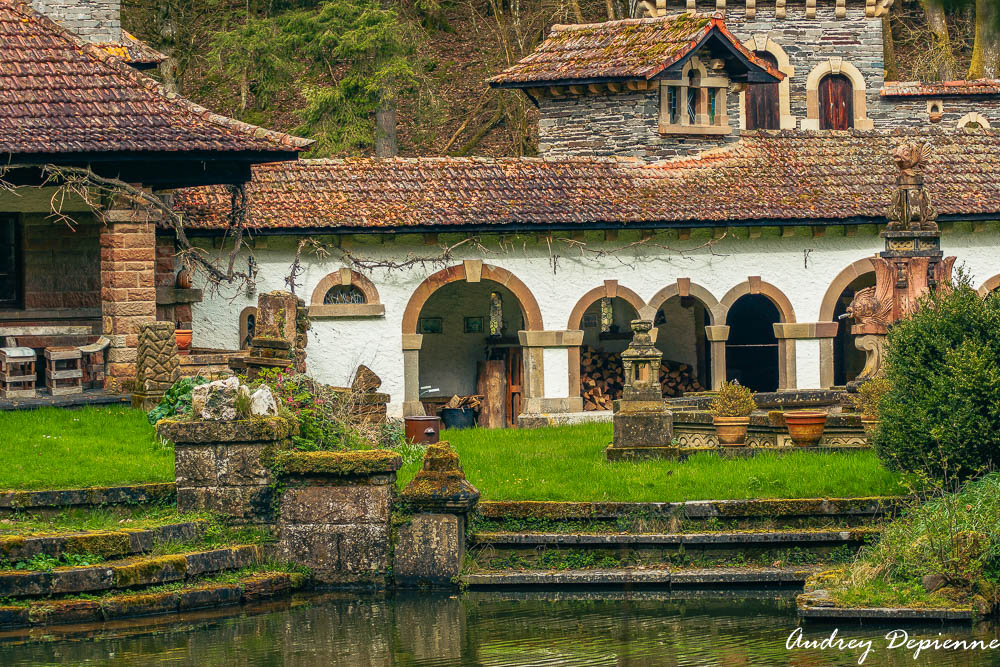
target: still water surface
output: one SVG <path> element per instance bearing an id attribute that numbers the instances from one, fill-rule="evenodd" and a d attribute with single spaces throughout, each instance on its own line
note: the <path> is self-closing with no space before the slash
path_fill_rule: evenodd
<path id="1" fill-rule="evenodd" d="M 787 650 L 786 640 L 797 624 L 792 596 L 779 593 L 691 596 L 663 593 L 473 593 L 451 596 L 414 595 L 379 597 L 338 594 L 316 595 L 249 607 L 231 616 L 212 612 L 97 626 L 0 633 L 0 666 L 64 664 L 77 665 L 323 665 L 359 667 L 394 665 L 429 667 L 460 665 L 611 665 L 622 667 L 653 665 L 796 666 L 856 665 L 864 649 L 832 650 Z M 840 638 L 874 641 L 865 665 L 1000 665 L 1000 651 L 928 651 L 914 661 L 912 650 L 887 650 L 884 635 L 890 628 L 865 628 L 844 625 L 839 630 Z M 910 628 L 910 638 L 998 639 L 1000 630 L 996 625 Z M 808 628 L 805 639 L 829 638 L 832 627 Z"/>

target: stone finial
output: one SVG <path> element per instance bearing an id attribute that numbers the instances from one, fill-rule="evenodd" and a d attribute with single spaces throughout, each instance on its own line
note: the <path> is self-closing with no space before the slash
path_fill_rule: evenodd
<path id="1" fill-rule="evenodd" d="M 659 372 L 662 354 L 653 344 L 650 332 L 654 323 L 650 320 L 637 319 L 632 321 L 633 340 L 621 355 L 625 377 L 622 401 L 657 401 L 662 399 L 662 390 L 659 380 Z"/>
<path id="2" fill-rule="evenodd" d="M 423 462 L 422 468 L 400 494 L 401 499 L 422 511 L 452 513 L 465 513 L 471 510 L 479 500 L 480 492 L 468 482 L 459 463 L 459 458 L 448 442 L 443 441 L 428 446 Z"/>
<path id="3" fill-rule="evenodd" d="M 888 220 L 887 231 L 900 231 L 905 230 L 938 232 L 936 220 L 937 214 L 924 188 L 923 170 L 932 151 L 930 144 L 918 144 L 914 142 L 908 142 L 897 147 L 893 152 L 893 159 L 899 171 L 896 181 L 897 186 L 886 214 Z"/>

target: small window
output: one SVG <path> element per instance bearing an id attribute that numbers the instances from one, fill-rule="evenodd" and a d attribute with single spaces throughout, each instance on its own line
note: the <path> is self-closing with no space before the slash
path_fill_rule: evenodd
<path id="1" fill-rule="evenodd" d="M 670 124 L 676 124 L 679 122 L 678 113 L 678 86 L 668 86 L 668 118 Z"/>
<path id="2" fill-rule="evenodd" d="M 697 125 L 697 98 L 700 79 L 696 72 L 692 71 L 689 76 L 689 81 L 687 91 L 687 103 L 688 125 Z"/>
<path id="3" fill-rule="evenodd" d="M 22 302 L 20 271 L 22 259 L 21 253 L 19 227 L 15 216 L 0 216 L 0 308 L 16 308 L 21 306 Z"/>
<path id="4" fill-rule="evenodd" d="M 333 304 L 366 304 L 366 298 L 364 294 L 358 287 L 352 285 L 340 285 L 335 286 L 328 290 L 324 297 L 323 303 L 328 305 Z"/>

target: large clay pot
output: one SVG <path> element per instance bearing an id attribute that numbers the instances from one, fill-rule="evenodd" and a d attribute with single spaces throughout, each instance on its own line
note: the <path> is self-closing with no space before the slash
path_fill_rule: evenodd
<path id="1" fill-rule="evenodd" d="M 192 278 L 191 273 L 186 267 L 176 274 L 175 284 L 177 288 L 184 289 L 190 289 L 192 286 Z"/>
<path id="2" fill-rule="evenodd" d="M 179 329 L 175 329 L 175 338 L 179 354 L 184 355 L 189 355 L 192 342 L 193 330 Z"/>
<path id="3" fill-rule="evenodd" d="M 713 422 L 716 428 L 719 444 L 723 446 L 744 446 L 746 441 L 748 428 L 750 420 L 749 416 L 741 417 L 724 417 L 718 416 L 713 418 Z"/>
<path id="4" fill-rule="evenodd" d="M 412 443 L 419 444 L 433 444 L 439 442 L 439 435 L 441 428 L 441 421 L 439 417 L 433 416 L 410 416 L 404 418 L 405 437 Z"/>
<path id="5" fill-rule="evenodd" d="M 817 445 L 823 434 L 827 417 L 827 412 L 820 410 L 793 410 L 784 413 L 784 419 L 790 436 L 798 447 L 809 447 Z"/>

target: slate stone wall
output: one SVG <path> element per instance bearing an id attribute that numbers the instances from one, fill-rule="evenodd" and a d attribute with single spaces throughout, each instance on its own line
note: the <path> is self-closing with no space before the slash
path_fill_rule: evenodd
<path id="1" fill-rule="evenodd" d="M 926 103 L 931 100 L 941 100 L 943 116 L 936 126 L 947 131 L 957 127 L 957 122 L 970 112 L 977 112 L 986 118 L 992 128 L 1000 128 L 1000 98 L 974 97 L 959 99 L 922 97 L 918 98 L 890 98 L 881 102 L 883 112 L 892 118 L 892 127 L 922 127 L 930 124 Z"/>
<path id="2" fill-rule="evenodd" d="M 120 0 L 30 0 L 34 9 L 55 21 L 68 30 L 91 42 L 106 42 L 117 43 L 121 41 Z"/>

